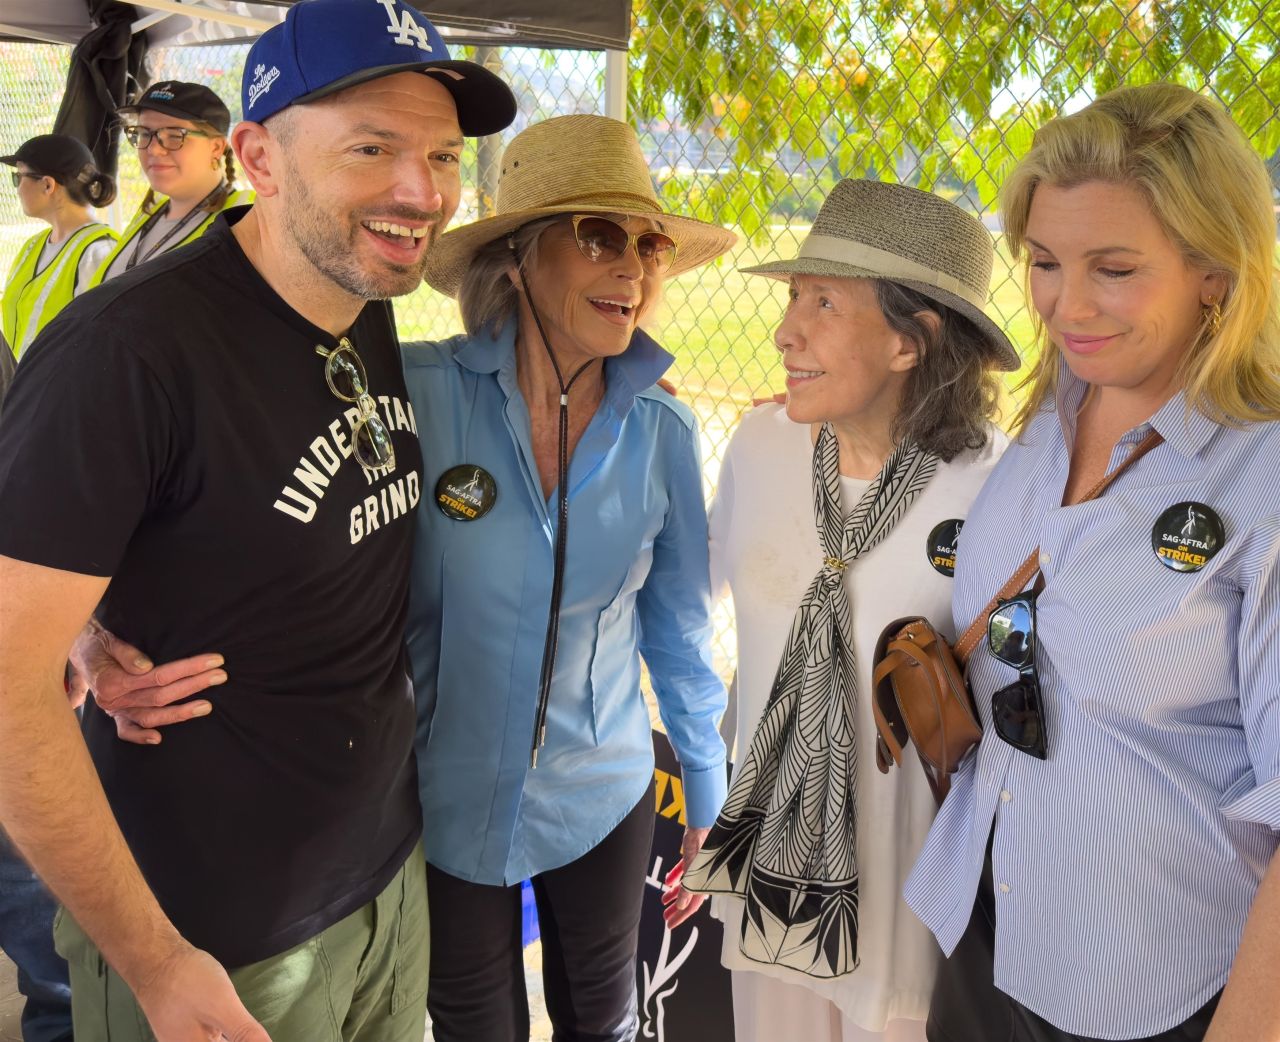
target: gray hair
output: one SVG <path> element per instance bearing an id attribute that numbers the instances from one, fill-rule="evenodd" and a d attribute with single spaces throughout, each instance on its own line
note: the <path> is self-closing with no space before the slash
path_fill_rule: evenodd
<path id="1" fill-rule="evenodd" d="M 294 142 L 297 130 L 294 118 L 296 107 L 288 106 L 267 117 L 263 124 L 282 147 L 290 147 Z"/>
<path id="2" fill-rule="evenodd" d="M 1000 384 L 993 370 L 1001 358 L 996 347 L 974 324 L 954 310 L 917 291 L 887 280 L 873 280 L 880 308 L 889 327 L 916 344 L 920 357 L 908 376 L 894 427 L 895 440 L 910 440 L 948 462 L 965 450 L 979 450 L 987 444 L 990 426 L 998 412 Z M 935 326 L 921 313 L 932 313 L 939 320 Z"/>
<path id="3" fill-rule="evenodd" d="M 521 272 L 528 272 L 536 263 L 538 239 L 546 229 L 567 216 L 558 214 L 534 220 L 486 244 L 478 250 L 468 267 L 459 289 L 458 297 L 464 328 L 473 337 L 485 331 L 495 336 L 517 312 L 519 292 L 509 277 L 513 247 Z"/>

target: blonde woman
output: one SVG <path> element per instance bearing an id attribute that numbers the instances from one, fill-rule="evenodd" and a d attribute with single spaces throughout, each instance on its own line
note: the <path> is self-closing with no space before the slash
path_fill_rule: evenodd
<path id="1" fill-rule="evenodd" d="M 1280 953 L 1280 701 L 1280 509 L 1273 470 L 1280 457 L 1280 355 L 1273 276 L 1275 237 L 1271 187 L 1262 163 L 1219 104 L 1176 85 L 1154 84 L 1114 91 L 1074 115 L 1048 122 L 1003 189 L 1002 208 L 1008 240 L 1029 265 L 1030 299 L 1043 327 L 1042 352 L 1013 443 L 971 509 L 956 577 L 953 621 L 963 629 L 1028 554 L 1038 550 L 1040 571 L 1003 620 L 1015 623 L 1017 641 L 1002 641 L 999 626 L 969 661 L 970 680 L 986 733 L 976 755 L 962 765 L 906 889 L 907 899 L 950 956 L 939 972 L 928 1028 L 932 1042 L 1253 1039 L 1280 1038 L 1280 995 L 1272 976 Z M 1148 450 L 1093 503 L 1077 501 L 1141 445 Z"/>
<path id="2" fill-rule="evenodd" d="M 216 93 L 201 84 L 162 80 L 150 87 L 136 103 L 117 110 L 125 122 L 123 134 L 135 149 L 149 188 L 140 208 L 94 276 L 92 284 L 97 285 L 203 235 L 221 210 L 253 202 L 253 192 L 234 188 L 236 173 L 233 154 L 226 136 L 230 126 L 230 111 Z"/>

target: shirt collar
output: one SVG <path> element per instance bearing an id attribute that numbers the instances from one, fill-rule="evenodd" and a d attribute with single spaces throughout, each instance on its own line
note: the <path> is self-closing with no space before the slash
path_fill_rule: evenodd
<path id="1" fill-rule="evenodd" d="M 1195 457 L 1203 450 L 1219 427 L 1215 421 L 1188 405 L 1185 393 L 1180 391 L 1167 402 L 1146 422 L 1127 432 L 1122 440 L 1139 441 L 1149 429 L 1157 430 L 1167 444 L 1185 457 Z M 1073 444 L 1077 415 L 1089 385 L 1073 373 L 1064 358 L 1060 358 L 1055 404 L 1061 426 L 1068 445 Z"/>
<path id="2" fill-rule="evenodd" d="M 615 401 L 632 398 L 652 386 L 672 364 L 674 357 L 657 344 L 655 340 L 642 330 L 636 330 L 628 347 L 620 356 L 605 361 L 607 396 Z M 509 364 L 514 368 L 516 321 L 509 321 L 495 334 L 487 330 L 469 337 L 453 356 L 458 364 L 476 373 L 496 373 Z"/>
<path id="3" fill-rule="evenodd" d="M 506 360 L 514 357 L 514 344 L 515 322 L 509 322 L 495 334 L 490 330 L 486 329 L 476 334 L 465 337 L 463 344 L 454 352 L 454 360 L 461 366 L 478 374 L 499 372 Z"/>

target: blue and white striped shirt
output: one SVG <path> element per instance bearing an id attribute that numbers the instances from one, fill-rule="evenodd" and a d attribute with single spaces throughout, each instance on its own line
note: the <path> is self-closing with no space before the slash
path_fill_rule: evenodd
<path id="1" fill-rule="evenodd" d="M 1093 502 L 1061 507 L 1077 413 L 1087 387 L 1062 366 L 1058 399 L 1005 454 L 970 511 L 957 564 L 952 611 L 960 633 L 1038 544 L 1046 585 L 1037 602 L 1037 663 L 1044 703 L 1049 758 L 1043 762 L 1015 750 L 990 730 L 991 695 L 1016 677 L 981 644 L 970 661 L 970 679 L 987 736 L 963 764 L 906 887 L 906 900 L 950 953 L 967 927 L 990 834 L 997 909 L 995 982 L 1002 990 L 1064 1031 L 1105 1039 L 1131 1039 L 1164 1032 L 1187 1018 L 1223 987 L 1259 882 L 1277 848 L 1280 800 L 1280 422 L 1231 429 L 1187 410 L 1181 394 L 1120 440 L 1109 465 L 1114 469 L 1153 426 L 1166 439 Z M 1167 508 L 1187 501 L 1208 505 L 1225 524 L 1226 542 L 1200 571 L 1177 572 L 1161 564 L 1152 548 L 1152 528 Z"/>

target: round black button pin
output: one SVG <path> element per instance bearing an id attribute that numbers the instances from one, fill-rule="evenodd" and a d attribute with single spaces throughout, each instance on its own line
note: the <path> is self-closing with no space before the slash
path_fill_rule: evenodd
<path id="1" fill-rule="evenodd" d="M 1202 503 L 1187 500 L 1170 507 L 1159 516 L 1152 530 L 1152 546 L 1158 560 L 1168 568 L 1181 572 L 1199 571 L 1217 553 L 1225 541 L 1225 531 L 1221 520 L 1213 509 Z"/>
<path id="2" fill-rule="evenodd" d="M 451 467 L 441 475 L 435 486 L 435 501 L 437 506 L 446 517 L 461 521 L 474 521 L 486 515 L 496 502 L 497 490 L 493 477 L 483 468 L 468 463 Z"/>
<path id="3" fill-rule="evenodd" d="M 926 552 L 929 563 L 939 573 L 949 577 L 954 576 L 956 554 L 961 530 L 964 523 L 963 519 L 949 519 L 938 524 L 931 531 L 928 537 Z"/>

